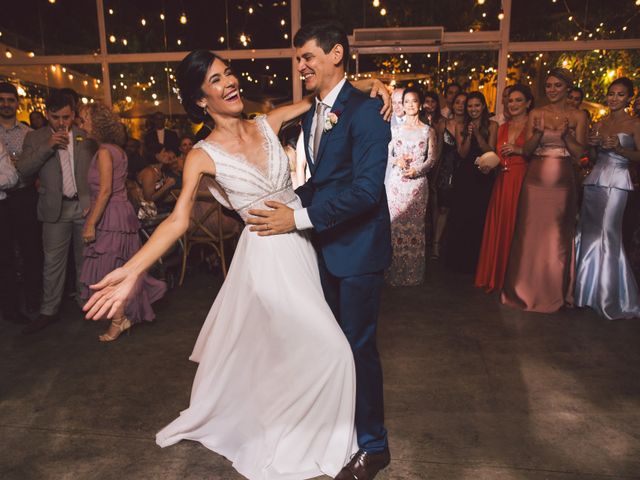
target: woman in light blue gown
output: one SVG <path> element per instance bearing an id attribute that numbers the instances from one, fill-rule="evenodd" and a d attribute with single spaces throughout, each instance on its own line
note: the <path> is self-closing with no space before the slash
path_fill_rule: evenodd
<path id="1" fill-rule="evenodd" d="M 588 306 L 607 319 L 640 317 L 640 300 L 637 285 L 622 245 L 622 221 L 628 195 L 633 188 L 629 173 L 629 162 L 640 161 L 640 119 L 629 116 L 625 110 L 634 94 L 632 81 L 623 77 L 611 83 L 607 95 L 608 115 L 595 125 L 589 137 L 590 157 L 596 159 L 595 166 L 584 182 L 584 196 L 576 238 L 576 273 L 575 306 Z"/>

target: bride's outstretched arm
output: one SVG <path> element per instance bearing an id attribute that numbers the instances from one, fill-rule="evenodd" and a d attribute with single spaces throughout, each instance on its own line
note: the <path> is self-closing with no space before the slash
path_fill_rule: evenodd
<path id="1" fill-rule="evenodd" d="M 197 188 L 202 174 L 215 174 L 214 163 L 205 152 L 199 149 L 194 149 L 187 155 L 183 176 L 183 187 L 174 209 L 170 216 L 160 224 L 146 243 L 124 266 L 114 270 L 96 284 L 89 286 L 94 292 L 83 308 L 88 319 L 112 318 L 116 312 L 121 310 L 134 293 L 136 285 L 141 275 L 163 255 L 184 233 L 188 227 Z"/>

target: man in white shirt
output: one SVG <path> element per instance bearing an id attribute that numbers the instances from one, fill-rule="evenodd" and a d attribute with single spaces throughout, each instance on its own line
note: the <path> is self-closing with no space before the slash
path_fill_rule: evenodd
<path id="1" fill-rule="evenodd" d="M 71 240 L 73 244 L 77 278 L 81 271 L 84 245 L 82 237 L 84 217 L 90 207 L 90 194 L 87 176 L 91 160 L 97 149 L 95 141 L 89 139 L 84 131 L 73 125 L 75 115 L 71 96 L 55 91 L 47 100 L 47 118 L 50 125 L 29 133 L 25 139 L 22 153 L 16 165 L 21 176 L 39 175 L 40 183 L 38 206 L 38 219 L 42 221 L 44 258 L 43 279 L 43 296 L 39 316 L 22 331 L 27 334 L 34 333 L 44 328 L 58 319 L 66 275 L 67 259 Z M 81 291 L 79 281 L 76 277 L 77 292 Z"/>

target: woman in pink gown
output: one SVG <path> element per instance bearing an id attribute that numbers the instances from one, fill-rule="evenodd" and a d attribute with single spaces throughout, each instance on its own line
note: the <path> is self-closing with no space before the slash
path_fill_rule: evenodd
<path id="1" fill-rule="evenodd" d="M 574 255 L 574 239 L 577 209 L 576 185 L 573 162 L 581 157 L 585 149 L 586 139 L 586 117 L 579 111 L 566 105 L 567 93 L 572 84 L 572 75 L 567 69 L 555 68 L 548 75 L 545 82 L 545 93 L 550 103 L 531 112 L 526 126 L 524 152 L 526 156 L 532 155 L 528 171 L 521 192 L 516 227 L 501 299 L 502 303 L 525 310 L 547 313 L 555 312 L 565 305 L 573 303 Z"/>

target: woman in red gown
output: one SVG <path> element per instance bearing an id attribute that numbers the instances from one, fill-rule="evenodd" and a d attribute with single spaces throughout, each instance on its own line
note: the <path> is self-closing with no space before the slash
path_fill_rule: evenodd
<path id="1" fill-rule="evenodd" d="M 525 129 L 528 111 L 533 107 L 533 97 L 529 87 L 519 84 L 511 87 L 508 99 L 509 120 L 500 126 L 498 131 L 497 148 L 500 159 L 499 171 L 492 193 L 485 222 L 482 244 L 475 279 L 475 286 L 484 289 L 488 293 L 495 290 L 501 291 L 507 266 L 512 238 L 515 227 L 518 201 L 522 184 L 527 168 L 522 149 L 525 142 Z"/>

